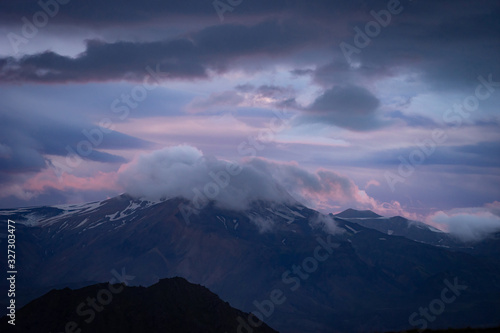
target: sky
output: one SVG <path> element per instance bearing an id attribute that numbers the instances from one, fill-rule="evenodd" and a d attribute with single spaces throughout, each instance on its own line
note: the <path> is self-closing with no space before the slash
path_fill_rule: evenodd
<path id="1" fill-rule="evenodd" d="M 232 208 L 242 208 L 255 199 L 296 200 L 323 212 L 338 212 L 346 208 L 369 209 L 386 216 L 400 215 L 448 230 L 487 232 L 500 226 L 500 19 L 500 4 L 496 0 L 476 2 L 462 0 L 340 1 L 248 0 L 134 1 L 23 0 L 0 2 L 0 208 L 74 203 L 107 199 L 123 192 L 154 199 L 178 196 L 210 198 Z"/>

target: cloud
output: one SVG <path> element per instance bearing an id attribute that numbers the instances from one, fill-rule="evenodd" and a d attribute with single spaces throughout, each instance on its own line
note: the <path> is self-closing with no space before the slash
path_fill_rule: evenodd
<path id="1" fill-rule="evenodd" d="M 102 41 L 92 40 L 87 42 L 86 51 L 75 58 L 63 56 L 50 51 L 38 54 L 25 56 L 19 59 L 7 58 L 5 63 L 0 68 L 0 82 L 32 82 L 41 83 L 45 82 L 56 83 L 97 81 L 104 82 L 112 80 L 127 80 L 137 82 L 143 82 L 150 72 L 154 73 L 154 77 L 149 77 L 147 84 L 151 85 L 168 78 L 207 78 L 206 69 L 196 56 L 195 46 L 189 40 L 177 40 L 166 42 L 157 42 L 143 43 L 123 42 L 107 43 Z"/>
<path id="2" fill-rule="evenodd" d="M 221 206 L 226 208 L 239 210 L 248 208 L 249 204 L 257 200 L 263 200 L 279 202 L 288 202 L 292 200 L 280 186 L 275 182 L 271 176 L 251 165 L 240 165 L 211 156 L 206 156 L 199 150 L 190 146 L 182 145 L 162 149 L 154 152 L 142 155 L 137 159 L 119 170 L 118 183 L 122 185 L 126 192 L 134 196 L 143 197 L 154 199 L 179 197 L 183 197 L 193 201 L 201 200 L 206 202 L 211 199 Z"/>
<path id="3" fill-rule="evenodd" d="M 2 190 L 0 194 L 2 208 L 10 208 L 18 206 L 27 206 L 50 205 L 66 203 L 79 203 L 71 198 L 82 198 L 82 202 L 95 200 L 95 195 L 107 197 L 116 195 L 120 189 L 116 184 L 116 174 L 113 172 L 98 172 L 88 176 L 79 176 L 66 173 L 59 175 L 51 168 L 45 168 L 38 172 L 11 174 L 11 177 L 2 184 Z"/>
<path id="4" fill-rule="evenodd" d="M 290 95 L 293 91 L 294 90 L 290 88 L 286 88 L 274 85 L 261 85 L 261 86 L 257 88 L 257 94 L 267 98 L 278 96 L 286 95 Z"/>
<path id="5" fill-rule="evenodd" d="M 256 1 L 239 5 L 236 10 L 226 13 L 224 22 L 238 22 L 239 24 L 219 24 L 218 16 L 212 4 L 200 0 L 188 5 L 181 0 L 142 3 L 112 0 L 106 3 L 89 0 L 84 5 L 73 2 L 60 8 L 60 13 L 49 22 L 60 31 L 66 26 L 81 26 L 97 31 L 92 36 L 107 36 L 108 42 L 93 41 L 82 55 L 73 58 L 50 52 L 27 56 L 23 59 L 0 58 L 1 77 L 3 82 L 67 82 L 71 81 L 142 80 L 146 65 L 163 64 L 161 79 L 190 78 L 208 78 L 209 69 L 220 73 L 228 69 L 236 59 L 242 68 L 252 66 L 256 56 L 284 55 L 298 69 L 291 72 L 296 75 L 312 74 L 316 82 L 328 87 L 337 84 L 359 84 L 403 71 L 416 73 L 435 88 L 452 89 L 476 82 L 477 74 L 499 73 L 500 67 L 496 59 L 500 50 L 497 41 L 500 35 L 500 24 L 497 19 L 500 12 L 498 1 L 492 0 L 481 1 L 481 6 L 471 6 L 467 0 L 404 4 L 404 13 L 393 17 L 390 24 L 358 55 L 359 65 L 353 68 L 347 63 L 338 45 L 342 42 L 352 43 L 356 32 L 352 29 L 357 26 L 362 29 L 366 23 L 373 20 L 370 11 L 386 8 L 387 2 L 377 0 L 340 2 L 320 0 L 312 5 L 306 1 Z M 36 2 L 22 1 L 0 1 L 0 20 L 7 29 L 21 34 L 22 17 L 32 18 L 41 8 Z M 135 38 L 119 32 L 126 28 L 134 29 Z M 314 54 L 296 54 L 307 48 L 314 49 Z M 165 31 L 171 36 L 176 32 L 177 38 L 165 40 Z M 324 59 L 334 59 L 326 64 Z M 53 35 L 64 35 L 60 32 Z"/>
<path id="6" fill-rule="evenodd" d="M 245 160 L 239 164 L 203 154 L 200 150 L 188 145 L 180 145 L 166 148 L 142 155 L 128 164 L 121 167 L 118 173 L 118 184 L 128 193 L 134 196 L 153 199 L 183 197 L 193 201 L 204 201 L 213 200 L 222 207 L 239 210 L 248 208 L 251 203 L 257 200 L 264 200 L 279 203 L 302 203 L 329 213 L 335 207 L 377 208 L 378 203 L 361 191 L 353 181 L 346 177 L 329 170 L 308 171 L 299 167 L 296 163 L 279 163 L 260 158 Z"/>
<path id="7" fill-rule="evenodd" d="M 269 232 L 273 229 L 276 221 L 268 216 L 264 217 L 257 215 L 252 212 L 248 214 L 248 217 L 252 223 L 254 223 L 257 227 L 260 233 L 264 233 Z"/>
<path id="8" fill-rule="evenodd" d="M 81 154 L 81 159 L 105 163 L 122 163 L 127 162 L 123 157 L 99 150 L 108 149 L 143 148 L 149 146 L 151 143 L 114 131 L 104 133 L 90 123 L 74 123 L 70 121 L 65 122 L 46 116 L 41 116 L 34 114 L 23 116 L 24 114 L 12 115 L 0 114 L 0 142 L 2 142 L 0 153 L 1 162 L 0 167 L 0 182 L 2 182 L 3 172 L 8 174 L 39 171 L 47 167 L 47 159 L 49 155 L 65 157 L 72 152 L 78 152 L 78 144 L 84 141 L 88 142 L 87 146 L 92 146 L 92 151 L 89 155 Z"/>
<path id="9" fill-rule="evenodd" d="M 304 76 L 312 74 L 315 72 L 313 69 L 295 69 L 290 71 L 291 74 L 297 77 L 302 76 Z"/>
<path id="10" fill-rule="evenodd" d="M 226 91 L 218 93 L 214 93 L 207 97 L 197 97 L 186 106 L 186 109 L 191 113 L 196 113 L 206 111 L 214 108 L 219 109 L 230 107 L 236 108 L 240 103 L 244 101 L 244 97 L 236 92 L 232 91 Z"/>
<path id="11" fill-rule="evenodd" d="M 118 173 L 118 184 L 128 193 L 134 196 L 153 199 L 183 197 L 193 201 L 205 202 L 213 199 L 219 206 L 239 210 L 248 208 L 253 201 L 264 200 L 279 203 L 291 203 L 298 202 L 327 213 L 342 208 L 374 209 L 378 212 L 394 212 L 394 209 L 389 209 L 369 196 L 350 179 L 346 177 L 329 170 L 308 171 L 300 167 L 295 163 L 281 163 L 259 158 L 255 158 L 242 161 L 238 164 L 203 154 L 200 150 L 188 145 L 180 145 L 166 148 L 142 155 L 128 164 L 121 167 Z M 403 211 L 400 206 L 398 212 Z"/>
<path id="12" fill-rule="evenodd" d="M 365 115 L 371 113 L 377 109 L 380 104 L 379 100 L 364 88 L 356 86 L 348 86 L 344 87 L 336 87 L 326 91 L 321 96 L 316 99 L 310 109 L 315 111 L 352 113 L 358 115 Z"/>
<path id="13" fill-rule="evenodd" d="M 494 201 L 496 202 L 486 204 L 485 207 L 493 214 L 500 217 L 500 202 L 498 201 Z"/>
<path id="14" fill-rule="evenodd" d="M 47 168 L 31 176 L 20 179 L 16 183 L 5 187 L 2 198 L 15 197 L 30 203 L 47 202 L 47 194 L 52 193 L 58 197 L 65 197 L 65 193 L 74 197 L 79 193 L 83 197 L 90 193 L 104 193 L 108 196 L 121 192 L 126 192 L 134 196 L 155 200 L 178 197 L 183 197 L 202 207 L 211 199 L 220 207 L 236 210 L 247 210 L 254 201 L 262 200 L 274 203 L 296 204 L 300 203 L 324 213 L 336 212 L 350 207 L 358 209 L 371 209 L 383 215 L 401 215 L 412 218 L 398 202 L 381 203 L 369 196 L 349 178 L 330 170 L 322 169 L 312 172 L 302 168 L 295 162 L 282 163 L 260 158 L 246 159 L 238 163 L 207 155 L 198 149 L 188 145 L 180 145 L 165 148 L 140 155 L 129 163 L 122 165 L 118 171 L 91 173 L 87 176 L 63 174 L 60 182 L 54 171 Z M 317 225 L 325 228 L 326 232 L 336 232 L 335 225 L 324 219 L 319 219 Z M 263 231 L 272 226 L 264 220 L 258 218 L 255 222 L 258 226 L 264 223 Z"/>
<path id="15" fill-rule="evenodd" d="M 478 142 L 473 144 L 441 147 L 437 147 L 436 151 L 426 163 L 431 164 L 435 164 L 459 166 L 465 166 L 491 169 L 493 173 L 498 172 L 498 167 L 500 164 L 500 141 L 490 141 L 488 142 Z"/>
<path id="16" fill-rule="evenodd" d="M 316 26 L 304 26 L 293 20 L 259 22 L 250 26 L 238 24 L 228 24 L 207 27 L 189 35 L 167 40 L 145 42 L 88 40 L 84 52 L 75 57 L 64 56 L 51 51 L 24 56 L 18 59 L 13 57 L 0 58 L 0 82 L 16 83 L 20 82 L 53 83 L 80 82 L 96 81 L 100 82 L 124 80 L 141 83 L 147 78 L 149 85 L 159 81 L 178 79 L 209 79 L 209 71 L 220 73 L 228 71 L 232 62 L 243 57 L 260 57 L 282 55 L 299 48 L 323 35 Z"/>
<path id="17" fill-rule="evenodd" d="M 371 186 L 375 186 L 377 187 L 381 185 L 379 181 L 372 179 L 368 181 L 365 186 L 365 189 L 369 188 Z"/>
<path id="18" fill-rule="evenodd" d="M 363 158 L 359 160 L 359 165 L 367 164 L 378 165 L 396 165 L 401 163 L 399 156 L 408 157 L 413 151 L 420 151 L 426 149 L 430 152 L 426 158 L 425 163 L 422 167 L 437 165 L 445 166 L 450 164 L 456 168 L 461 167 L 469 167 L 486 168 L 491 170 L 491 174 L 498 174 L 498 167 L 500 164 L 500 142 L 496 141 L 487 141 L 470 144 L 460 145 L 439 145 L 429 139 L 422 136 L 424 138 L 415 140 L 415 145 L 403 148 L 390 149 L 380 150 L 374 153 L 368 154 Z M 480 171 L 481 173 L 490 172 L 489 170 Z M 425 142 L 426 147 L 422 148 Z M 430 133 L 427 137 L 432 137 Z"/>
<path id="19" fill-rule="evenodd" d="M 422 127 L 427 128 L 438 127 L 438 124 L 434 121 L 428 117 L 416 114 L 405 114 L 398 110 L 390 113 L 387 116 L 394 119 L 400 119 L 404 121 L 408 126 L 413 127 Z"/>
<path id="20" fill-rule="evenodd" d="M 382 78 L 394 75 L 389 66 L 375 63 L 369 64 L 364 63 L 359 63 L 355 70 L 342 56 L 338 55 L 336 60 L 323 65 L 318 66 L 313 70 L 309 70 L 294 72 L 292 73 L 300 75 L 311 74 L 315 83 L 325 87 L 330 87 L 341 84 L 346 85 L 354 85 L 375 79 L 382 79 Z"/>
<path id="21" fill-rule="evenodd" d="M 310 172 L 300 167 L 295 163 L 279 163 L 260 158 L 255 158 L 247 163 L 273 177 L 287 192 L 299 201 L 315 208 L 325 206 L 334 203 L 338 204 L 355 203 L 358 189 L 353 181 L 332 171 L 326 170 L 319 170 L 316 172 Z"/>
<path id="22" fill-rule="evenodd" d="M 310 220 L 311 225 L 321 228 L 326 232 L 333 235 L 338 234 L 344 233 L 345 229 L 338 227 L 337 223 L 335 221 L 332 216 L 328 215 L 318 214 L 318 215 L 314 217 Z"/>
<path id="23" fill-rule="evenodd" d="M 207 97 L 196 97 L 186 106 L 186 110 L 191 113 L 195 113 L 226 110 L 235 110 L 239 107 L 287 107 L 283 103 L 288 103 L 290 96 L 294 94 L 294 90 L 290 87 L 285 87 L 273 85 L 263 85 L 256 87 L 250 84 L 237 85 L 233 90 L 212 93 Z"/>
<path id="24" fill-rule="evenodd" d="M 304 114 L 299 120 L 299 122 L 316 122 L 329 124 L 357 131 L 365 131 L 377 128 L 382 125 L 381 121 L 376 117 L 376 112 L 381 102 L 370 92 L 365 88 L 357 86 L 341 86 L 326 90 L 323 94 L 318 97 L 306 110 Z"/>
<path id="25" fill-rule="evenodd" d="M 245 93 L 252 92 L 254 89 L 255 91 L 255 86 L 251 84 L 248 83 L 244 84 L 236 85 L 235 90 Z"/>
<path id="26" fill-rule="evenodd" d="M 474 208 L 470 209 L 458 209 L 445 212 L 443 211 L 439 211 L 428 217 L 430 224 L 438 227 L 449 232 L 464 241 L 478 241 L 488 236 L 489 234 L 500 231 L 500 217 L 483 208 Z"/>
<path id="27" fill-rule="evenodd" d="M 48 116 L 41 116 L 34 112 L 28 115 L 22 111 L 15 114 L 0 113 L 0 172 L 0 186 L 2 190 L 0 194 L 4 206 L 9 202 L 14 206 L 27 205 L 34 205 L 49 202 L 46 195 L 50 190 L 72 192 L 82 191 L 102 194 L 104 190 L 116 190 L 112 177 L 101 177 L 101 171 L 90 176 L 89 172 L 97 171 L 92 168 L 107 169 L 116 168 L 119 164 L 127 162 L 124 157 L 101 150 L 114 150 L 149 147 L 151 143 L 114 131 L 106 133 L 97 131 L 98 127 L 88 122 L 81 123 L 71 120 L 65 122 Z M 79 147 L 86 152 L 91 152 L 87 155 L 79 153 Z M 55 170 L 60 174 L 58 179 Z M 68 176 L 67 172 L 75 174 Z M 38 200 L 41 196 L 46 198 Z"/>

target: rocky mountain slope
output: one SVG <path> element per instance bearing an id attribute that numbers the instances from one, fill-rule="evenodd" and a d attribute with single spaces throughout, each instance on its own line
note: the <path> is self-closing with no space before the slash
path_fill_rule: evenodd
<path id="1" fill-rule="evenodd" d="M 429 328 L 500 325 L 500 264 L 491 256 L 460 252 L 368 228 L 350 219 L 324 215 L 298 204 L 288 205 L 269 202 L 256 202 L 245 211 L 225 210 L 212 203 L 191 214 L 187 221 L 185 206 L 191 204 L 183 199 L 172 199 L 159 202 L 150 202 L 123 195 L 105 201 L 82 205 L 47 207 L 0 211 L 2 222 L 11 219 L 17 221 L 18 300 L 22 305 L 56 287 L 78 287 L 111 280 L 118 281 L 120 276 L 134 276 L 126 283 L 147 286 L 157 283 L 160 278 L 180 276 L 191 282 L 205 286 L 238 309 L 260 314 L 266 323 L 281 332 L 362 332 L 400 330 L 415 326 L 423 320 L 418 311 L 440 296 L 449 283 L 467 286 L 433 321 L 427 320 Z"/>

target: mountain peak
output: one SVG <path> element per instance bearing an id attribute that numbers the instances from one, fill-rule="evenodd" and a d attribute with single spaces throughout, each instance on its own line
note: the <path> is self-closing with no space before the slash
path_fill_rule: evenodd
<path id="1" fill-rule="evenodd" d="M 383 216 L 377 214 L 370 210 L 357 210 L 350 208 L 349 208 L 340 213 L 334 215 L 337 217 L 344 218 L 379 218 Z"/>
<path id="2" fill-rule="evenodd" d="M 101 283 L 74 290 L 67 288 L 60 290 L 54 290 L 36 299 L 18 311 L 19 320 L 13 328 L 4 319 L 0 324 L 0 330 L 11 332 L 37 332 L 60 331 L 65 323 L 72 322 L 79 327 L 79 331 L 87 330 L 98 333 L 103 332 L 170 332 L 175 333 L 202 332 L 230 332 L 241 331 L 237 318 L 248 318 L 249 314 L 234 308 L 222 300 L 208 289 L 200 285 L 191 283 L 180 277 L 162 279 L 157 283 L 148 287 L 108 285 Z M 110 295 L 109 302 L 99 303 L 99 296 L 97 296 L 97 303 L 102 312 L 98 316 L 95 312 L 91 320 L 83 320 L 80 313 L 75 311 L 83 301 L 104 293 L 104 291 Z M 260 333 L 278 333 L 263 323 L 257 328 L 253 328 L 251 332 Z M 88 303 L 86 312 L 91 311 Z"/>

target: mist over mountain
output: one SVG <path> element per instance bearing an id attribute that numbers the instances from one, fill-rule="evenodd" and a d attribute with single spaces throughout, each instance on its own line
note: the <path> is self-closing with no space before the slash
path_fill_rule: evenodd
<path id="1" fill-rule="evenodd" d="M 369 196 L 348 178 L 332 171 L 320 170 L 312 172 L 301 167 L 296 163 L 278 163 L 262 158 L 247 158 L 240 161 L 231 161 L 204 154 L 201 150 L 189 145 L 179 145 L 143 154 L 133 161 L 120 168 L 117 181 L 126 192 L 135 197 L 150 200 L 170 199 L 180 197 L 190 200 L 189 210 L 198 210 L 211 202 L 219 207 L 234 210 L 247 210 L 253 202 L 260 200 L 286 204 L 303 204 L 328 214 L 333 208 L 329 207 L 334 201 L 337 205 L 369 208 L 361 216 L 359 210 L 345 210 L 337 217 L 369 217 L 376 218 L 382 216 L 372 211 L 388 214 L 405 214 L 401 208 L 387 209 L 385 204 L 378 202 Z M 497 231 L 500 231 L 500 216 L 493 213 L 499 204 L 494 203 L 485 209 L 480 209 L 445 212 L 441 211 L 426 217 L 424 221 L 447 231 L 458 237 L 463 241 L 478 241 Z"/>
<path id="2" fill-rule="evenodd" d="M 120 169 L 118 181 L 129 195 L 146 199 L 156 200 L 168 198 L 182 197 L 194 201 L 214 201 L 218 206 L 230 209 L 247 209 L 253 201 L 261 200 L 282 203 L 293 203 L 297 201 L 304 203 L 311 203 L 322 196 L 329 196 L 331 200 L 338 200 L 344 202 L 355 202 L 358 198 L 358 188 L 352 181 L 333 172 L 321 171 L 315 173 L 307 171 L 294 163 L 278 163 L 261 158 L 252 158 L 241 161 L 231 161 L 220 159 L 214 156 L 206 155 L 197 148 L 186 145 L 163 148 L 148 154 L 143 154 L 136 160 Z"/>

